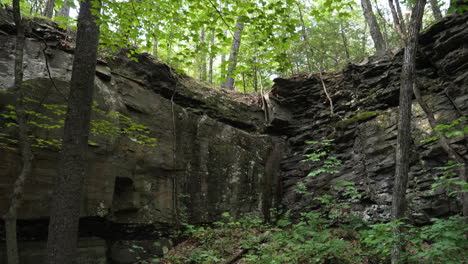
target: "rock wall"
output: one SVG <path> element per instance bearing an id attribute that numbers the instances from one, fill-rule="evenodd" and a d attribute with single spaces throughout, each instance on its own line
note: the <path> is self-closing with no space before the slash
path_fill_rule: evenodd
<path id="1" fill-rule="evenodd" d="M 181 223 L 208 223 L 219 219 L 224 211 L 234 216 L 249 214 L 268 218 L 269 209 L 278 203 L 277 187 L 279 166 L 285 140 L 262 133 L 265 123 L 263 110 L 250 97 L 208 88 L 194 80 L 174 73 L 172 69 L 148 55 L 136 55 L 137 62 L 123 54 L 98 60 L 95 84 L 95 99 L 99 108 L 105 112 L 118 112 L 149 128 L 150 136 L 157 139 L 157 147 L 139 145 L 128 137 L 108 136 L 90 136 L 93 142 L 88 153 L 90 159 L 82 206 L 81 236 L 83 240 L 83 258 L 93 257 L 99 263 L 105 263 L 106 253 L 118 263 L 130 263 L 137 260 L 137 254 L 131 252 L 132 245 L 146 245 L 145 250 L 160 251 L 144 240 L 158 241 Z M 47 104 L 65 104 L 72 67 L 73 43 L 65 41 L 65 34 L 53 24 L 44 20 L 34 19 L 29 22 L 25 47 L 24 76 L 29 97 Z M 33 170 L 25 185 L 24 202 L 19 211 L 21 240 L 45 240 L 51 188 L 55 177 L 58 151 L 52 148 L 34 149 Z M 0 8 L 0 90 L 8 91 L 12 89 L 15 37 L 9 13 Z M 6 212 L 14 181 L 20 169 L 18 151 L 14 149 L 2 149 L 0 157 L 0 216 Z M 24 263 L 42 263 L 43 245 L 21 246 Z M 60 130 L 35 128 L 34 134 L 48 140 L 60 138 Z M 13 94 L 2 92 L 0 96 L 0 111 L 7 111 L 6 106 L 14 102 Z M 7 119 L 0 122 L 2 133 L 15 134 L 15 129 L 6 127 Z M 115 120 L 109 120 L 117 127 L 124 125 Z M 37 262 L 28 262 L 33 253 Z M 93 252 L 102 255 L 96 258 Z"/>
<path id="2" fill-rule="evenodd" d="M 274 87 L 269 95 L 271 117 L 269 131 L 288 136 L 288 156 L 281 162 L 281 179 L 283 191 L 282 203 L 285 208 L 296 210 L 309 206 L 319 206 L 314 197 L 326 193 L 331 193 L 344 200 L 342 193 L 334 192 L 333 187 L 339 179 L 354 182 L 362 197 L 351 201 L 352 209 L 368 220 L 389 220 L 394 174 L 395 160 L 394 155 L 396 146 L 399 84 L 403 51 L 401 49 L 396 55 L 383 58 L 373 58 L 359 65 L 349 65 L 341 72 L 324 74 L 323 79 L 333 101 L 335 115 L 331 115 L 330 107 L 318 75 L 307 76 L 300 75 L 287 79 L 276 79 Z M 422 91 L 424 99 L 433 111 L 439 124 L 449 124 L 458 118 L 468 115 L 468 13 L 463 16 L 449 16 L 424 31 L 420 39 L 421 50 L 417 60 L 417 84 Z M 440 187 L 432 191 L 431 184 L 435 182 L 434 178 L 441 175 L 441 171 L 434 169 L 445 165 L 448 158 L 436 141 L 427 143 L 424 140 L 434 136 L 424 113 L 417 103 L 413 101 L 413 110 L 410 183 L 407 195 L 409 202 L 411 218 L 418 223 L 426 223 L 430 217 L 446 216 L 460 212 L 461 206 L 458 200 L 448 196 L 446 188 Z M 305 142 L 306 140 L 334 139 L 334 154 L 344 162 L 338 169 L 338 174 L 322 174 L 310 179 L 307 187 L 315 195 L 305 196 L 295 191 L 298 180 L 302 181 L 317 165 L 312 162 L 300 162 L 311 149 Z M 451 145 L 467 159 L 467 142 L 464 136 L 450 138 Z"/>

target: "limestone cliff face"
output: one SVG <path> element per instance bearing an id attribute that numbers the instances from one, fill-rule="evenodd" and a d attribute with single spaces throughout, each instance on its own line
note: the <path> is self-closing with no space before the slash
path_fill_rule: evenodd
<path id="1" fill-rule="evenodd" d="M 295 192 L 297 182 L 303 178 L 317 166 L 310 162 L 298 162 L 304 159 L 304 154 L 310 152 L 306 140 L 334 139 L 335 143 L 334 152 L 343 162 L 338 174 L 316 176 L 308 183 L 309 189 L 317 195 L 329 193 L 342 197 L 332 188 L 338 180 L 353 181 L 362 195 L 360 199 L 351 201 L 353 210 L 359 213 L 367 220 L 388 220 L 390 216 L 391 198 L 395 165 L 394 156 L 396 143 L 400 70 L 403 50 L 394 56 L 386 58 L 375 58 L 360 65 L 349 65 L 341 72 L 323 75 L 324 80 L 333 100 L 335 115 L 331 116 L 329 105 L 318 76 L 296 76 L 289 79 L 277 79 L 269 97 L 271 102 L 271 125 L 268 130 L 287 135 L 288 153 L 281 166 L 281 183 L 283 190 L 282 204 L 289 209 L 298 209 L 317 204 L 313 196 L 303 196 Z M 424 99 L 435 113 L 438 124 L 449 124 L 458 118 L 468 115 L 468 14 L 457 17 L 449 16 L 423 32 L 420 41 L 421 48 L 417 62 L 417 80 Z M 441 172 L 433 168 L 444 166 L 448 158 L 437 142 L 425 143 L 424 140 L 433 136 L 427 118 L 418 104 L 413 102 L 413 139 L 409 189 L 407 194 L 412 219 L 421 223 L 427 222 L 429 217 L 443 216 L 460 212 L 461 207 L 457 199 L 450 198 L 444 188 L 439 188 L 432 193 L 431 188 L 435 176 L 440 176 Z M 467 158 L 467 142 L 464 136 L 450 138 L 453 147 Z"/>
<path id="2" fill-rule="evenodd" d="M 148 55 L 137 55 L 137 63 L 123 54 L 99 61 L 95 81 L 96 88 L 95 99 L 101 110 L 119 112 L 148 127 L 151 136 L 157 139 L 157 147 L 142 146 L 125 137 L 105 136 L 92 136 L 91 140 L 97 143 L 89 149 L 89 173 L 86 178 L 84 196 L 82 206 L 83 228 L 81 236 L 120 241 L 117 247 L 128 239 L 157 239 L 170 228 L 182 223 L 201 223 L 212 222 L 220 218 L 223 212 L 228 212 L 233 216 L 249 214 L 261 217 L 267 216 L 270 210 L 278 201 L 277 185 L 280 161 L 284 146 L 284 140 L 262 133 L 265 123 L 263 111 L 251 98 L 218 90 L 209 89 L 192 79 L 174 73 L 172 69 Z M 64 41 L 64 33 L 51 23 L 36 19 L 31 21 L 27 34 L 24 63 L 25 77 L 30 97 L 48 104 L 66 104 L 65 98 L 72 69 L 73 45 Z M 21 237 L 25 239 L 44 239 L 52 184 L 56 173 L 58 151 L 50 148 L 34 150 L 33 172 L 26 183 L 24 203 L 19 212 L 19 219 L 29 221 L 20 223 Z M 15 38 L 7 12 L 0 9 L 0 70 L 0 86 L 3 91 L 11 90 L 13 82 L 14 44 Z M 4 214 L 9 204 L 9 198 L 19 167 L 18 151 L 2 149 L 0 156 L 0 215 Z M 55 130 L 35 129 L 35 134 L 47 139 L 59 138 L 60 131 Z M 0 109 L 5 110 L 6 105 L 13 102 L 13 95 L 6 93 L 0 93 Z M 14 134 L 14 129 L 3 128 L 2 132 Z M 47 61 L 52 79 L 48 77 Z M 32 223 L 36 223 L 36 228 L 28 228 Z"/>

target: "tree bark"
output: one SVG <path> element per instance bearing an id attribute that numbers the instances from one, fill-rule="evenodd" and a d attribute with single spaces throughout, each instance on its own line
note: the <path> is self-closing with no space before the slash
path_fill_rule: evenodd
<path id="1" fill-rule="evenodd" d="M 437 0 L 429 0 L 434 17 L 437 21 L 442 19 L 442 13 L 439 7 L 438 2 Z"/>
<path id="2" fill-rule="evenodd" d="M 381 32 L 380 27 L 375 16 L 373 12 L 372 7 L 370 0 L 361 0 L 361 5 L 363 9 L 363 14 L 368 25 L 370 30 L 371 36 L 373 40 L 375 49 L 377 54 L 382 54 L 386 51 L 386 47 L 384 39 Z"/>
<path id="3" fill-rule="evenodd" d="M 240 22 L 241 18 L 240 15 L 237 19 L 236 27 L 237 29 L 234 34 L 231 50 L 228 63 L 228 69 L 226 78 L 226 82 L 224 84 L 224 88 L 229 90 L 233 90 L 235 89 L 234 84 L 234 77 L 237 64 L 238 56 L 239 51 L 241 42 L 241 37 L 244 26 L 244 22 Z"/>
<path id="4" fill-rule="evenodd" d="M 206 57 L 205 38 L 206 38 L 205 29 L 203 26 L 200 33 L 200 68 L 199 79 L 205 81 L 207 80 L 207 70 Z"/>
<path id="5" fill-rule="evenodd" d="M 99 13 L 99 8 L 92 6 L 92 0 L 80 1 L 80 10 L 78 20 L 77 40 L 70 86 L 70 93 L 68 101 L 68 108 L 65 121 L 61 157 L 58 172 L 55 183 L 51 206 L 48 240 L 47 244 L 49 264 L 77 264 L 77 246 L 81 199 L 84 177 L 87 172 L 87 155 L 91 108 L 93 95 L 99 31 L 99 27 L 96 23 L 97 17 L 91 13 L 92 9 Z"/>
<path id="6" fill-rule="evenodd" d="M 411 15 L 410 26 L 408 34 L 405 39 L 406 39 L 401 78 L 400 88 L 398 134 L 396 152 L 396 161 L 395 176 L 392 201 L 392 212 L 394 220 L 399 220 L 405 216 L 406 208 L 406 193 L 409 169 L 409 159 L 411 140 L 411 112 L 413 88 L 415 75 L 415 64 L 418 38 L 425 6 L 427 0 L 416 0 Z M 391 264 L 397 264 L 404 263 L 404 243 L 402 235 L 402 230 L 400 226 L 396 226 L 393 231 L 395 242 L 392 252 Z"/>
<path id="7" fill-rule="evenodd" d="M 210 48 L 209 65 L 209 82 L 212 83 L 213 83 L 213 72 L 214 56 L 214 50 L 213 50 L 215 46 L 215 30 L 213 27 L 211 34 Z"/>
<path id="8" fill-rule="evenodd" d="M 14 70 L 15 74 L 14 85 L 14 89 L 16 97 L 16 114 L 18 126 L 19 144 L 21 159 L 21 170 L 18 177 L 14 183 L 13 194 L 10 201 L 10 205 L 7 212 L 4 216 L 6 236 L 7 254 L 8 264 L 19 264 L 19 255 L 17 241 L 17 230 L 16 226 L 17 216 L 17 210 L 21 205 L 23 198 L 23 190 L 24 184 L 31 171 L 33 155 L 27 133 L 27 117 L 23 99 L 25 98 L 24 88 L 22 87 L 23 75 L 23 53 L 25 38 L 23 22 L 20 12 L 20 0 L 13 0 L 13 13 L 17 36 L 16 37 Z"/>
<path id="9" fill-rule="evenodd" d="M 402 40 L 405 40 L 406 36 L 406 28 L 403 17 L 402 18 L 401 10 L 402 9 L 398 8 L 399 11 L 396 10 L 394 3 L 393 5 L 393 0 L 388 0 L 392 15 L 394 23 L 395 30 Z M 398 0 L 396 0 L 397 5 L 399 8 L 399 5 Z"/>
<path id="10" fill-rule="evenodd" d="M 309 74 L 310 72 L 311 74 L 312 70 L 311 56 L 313 56 L 313 51 L 309 41 L 307 31 L 304 20 L 303 15 L 301 4 L 299 1 L 296 1 L 296 4 L 298 8 L 300 21 L 301 25 L 301 30 L 304 43 L 306 46 L 306 58 L 308 70 Z"/>
<path id="11" fill-rule="evenodd" d="M 47 0 L 43 15 L 46 17 L 51 18 L 52 18 L 54 11 L 55 4 L 55 0 Z"/>
<path id="12" fill-rule="evenodd" d="M 340 21 L 340 31 L 343 43 L 343 45 L 345 52 L 346 57 L 349 63 L 350 58 L 350 54 L 349 51 L 348 43 L 344 30 L 342 21 Z"/>
<path id="13" fill-rule="evenodd" d="M 70 14 L 70 6 L 71 2 L 69 2 L 68 0 L 64 2 L 63 5 L 58 12 L 57 15 L 60 16 L 68 18 L 70 16 L 69 12 Z"/>
<path id="14" fill-rule="evenodd" d="M 157 60 L 158 58 L 158 39 L 157 35 L 155 35 L 153 41 L 153 55 Z"/>
<path id="15" fill-rule="evenodd" d="M 226 81 L 226 55 L 223 53 L 221 56 L 221 64 L 220 75 L 221 81 L 220 86 L 223 87 L 223 86 Z M 224 31 L 224 35 L 226 36 L 227 35 L 227 31 Z"/>

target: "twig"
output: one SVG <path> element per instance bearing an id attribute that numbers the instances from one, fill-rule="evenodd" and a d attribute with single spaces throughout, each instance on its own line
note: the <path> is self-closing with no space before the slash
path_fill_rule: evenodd
<path id="1" fill-rule="evenodd" d="M 211 0 L 208 0 L 218 14 L 220 18 L 221 18 L 223 22 L 228 28 L 228 29 L 232 36 L 234 36 L 234 33 L 230 30 L 231 26 L 225 21 L 224 17 L 220 11 L 216 6 Z"/>

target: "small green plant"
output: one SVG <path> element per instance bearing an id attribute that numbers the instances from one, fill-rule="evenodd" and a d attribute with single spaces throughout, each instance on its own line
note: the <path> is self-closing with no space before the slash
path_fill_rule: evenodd
<path id="1" fill-rule="evenodd" d="M 447 191 L 447 195 L 452 196 L 462 193 L 468 192 L 468 183 L 462 180 L 458 177 L 456 173 L 456 169 L 461 166 L 464 166 L 464 164 L 457 163 L 453 161 L 448 161 L 446 166 L 438 167 L 433 168 L 439 171 L 443 174 L 441 175 L 435 175 L 435 182 L 430 186 L 434 192 L 438 188 L 444 187 Z"/>
<path id="2" fill-rule="evenodd" d="M 463 126 L 464 122 L 468 120 L 468 117 L 461 117 L 448 124 L 440 124 L 435 127 L 434 130 L 442 134 L 447 138 L 459 136 L 463 136 L 468 133 L 468 126 Z M 439 134 L 438 134 L 434 136 L 423 140 L 423 143 L 427 143 L 438 140 L 439 138 Z"/>
<path id="3" fill-rule="evenodd" d="M 24 104 L 30 108 L 26 110 L 29 133 L 29 138 L 32 147 L 39 148 L 60 149 L 62 143 L 60 138 L 40 137 L 33 135 L 32 131 L 39 129 L 50 131 L 57 130 L 63 128 L 67 106 L 62 104 L 46 104 L 32 98 L 24 97 Z M 107 112 L 99 108 L 95 101 L 92 107 L 95 118 L 91 120 L 91 124 L 90 135 L 118 136 L 123 136 L 138 144 L 153 147 L 157 146 L 155 138 L 150 136 L 150 131 L 148 127 L 133 121 L 130 117 L 118 112 Z M 6 129 L 13 129 L 17 126 L 16 121 L 16 108 L 12 105 L 4 105 L 5 109 L 0 114 L 0 127 Z M 18 142 L 12 135 L 13 133 L 0 133 L 0 148 L 4 148 L 14 150 Z M 97 144 L 89 139 L 89 145 L 96 146 Z"/>

